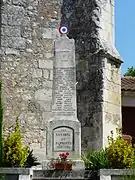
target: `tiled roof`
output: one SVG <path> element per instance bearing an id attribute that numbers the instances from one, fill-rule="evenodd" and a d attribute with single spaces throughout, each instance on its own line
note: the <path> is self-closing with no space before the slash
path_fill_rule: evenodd
<path id="1" fill-rule="evenodd" d="M 121 89 L 125 91 L 129 90 L 130 91 L 135 91 L 135 77 L 132 77 L 128 76 L 126 77 L 122 77 L 121 82 Z"/>

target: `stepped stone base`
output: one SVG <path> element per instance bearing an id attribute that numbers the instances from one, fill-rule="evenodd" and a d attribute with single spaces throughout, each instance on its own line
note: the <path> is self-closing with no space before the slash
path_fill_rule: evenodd
<path id="1" fill-rule="evenodd" d="M 59 179 L 66 180 L 64 179 L 73 180 L 83 180 L 81 179 L 86 180 L 90 179 L 93 180 L 97 180 L 97 172 L 88 171 L 84 170 L 80 170 L 76 171 L 78 170 L 74 171 L 76 170 L 68 171 L 52 170 L 35 170 L 33 173 L 33 179 L 31 180 L 42 180 L 40 179 L 44 180 L 46 179 L 50 180 L 53 179 L 53 180 L 57 179 L 55 180 Z"/>

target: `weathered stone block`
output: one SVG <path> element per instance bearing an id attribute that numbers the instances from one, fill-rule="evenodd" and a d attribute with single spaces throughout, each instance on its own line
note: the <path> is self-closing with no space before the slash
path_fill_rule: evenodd
<path id="1" fill-rule="evenodd" d="M 121 96 L 117 93 L 119 92 L 116 93 L 109 90 L 104 89 L 104 101 L 108 102 L 118 105 L 122 104 L 121 103 Z"/>
<path id="2" fill-rule="evenodd" d="M 49 77 L 49 70 L 47 69 L 43 69 L 43 77 L 46 79 L 50 78 Z"/>
<path id="3" fill-rule="evenodd" d="M 14 5 L 25 6 L 27 5 L 27 0 L 13 0 L 13 3 Z"/>
<path id="4" fill-rule="evenodd" d="M 121 86 L 111 81 L 108 81 L 106 78 L 104 81 L 104 88 L 111 91 L 116 93 L 120 93 L 121 91 Z"/>
<path id="5" fill-rule="evenodd" d="M 27 38 L 31 39 L 32 33 L 32 29 L 28 26 L 23 26 L 25 27 L 21 27 L 21 36 Z"/>
<path id="6" fill-rule="evenodd" d="M 7 55 L 15 55 L 19 56 L 20 54 L 21 53 L 17 50 L 12 48 L 6 48 L 5 53 Z"/>
<path id="7" fill-rule="evenodd" d="M 12 38 L 12 47 L 18 49 L 25 49 L 26 47 L 26 39 L 19 37 L 21 38 L 17 37 L 19 38 Z"/>
<path id="8" fill-rule="evenodd" d="M 3 36 L 1 38 L 1 46 L 4 47 L 12 47 L 12 38 L 7 37 Z"/>
<path id="9" fill-rule="evenodd" d="M 51 60 L 39 60 L 39 68 L 42 68 L 40 69 L 44 68 L 49 69 L 53 69 L 53 61 Z"/>
<path id="10" fill-rule="evenodd" d="M 59 32 L 58 29 L 52 28 L 43 28 L 42 31 L 43 38 L 48 39 L 54 39 L 59 36 Z"/>
<path id="11" fill-rule="evenodd" d="M 49 98 L 43 101 L 38 101 L 39 104 L 40 105 L 40 109 L 42 112 L 48 112 L 48 113 L 51 112 L 52 109 L 52 102 L 48 100 L 52 99 L 50 94 L 50 99 Z M 50 90 L 51 93 L 52 91 Z M 46 117 L 47 118 L 47 117 Z M 46 119 L 47 120 L 47 119 Z"/>
<path id="12" fill-rule="evenodd" d="M 1 34 L 5 36 L 7 36 L 16 37 L 17 35 L 17 37 L 21 35 L 20 31 L 21 33 L 20 27 L 16 26 L 11 27 L 13 26 L 3 26 L 1 29 Z"/>
<path id="13" fill-rule="evenodd" d="M 35 100 L 40 101 L 51 101 L 51 99 L 52 95 L 50 90 L 48 89 L 40 89 L 36 91 L 35 94 Z"/>
<path id="14" fill-rule="evenodd" d="M 49 59 L 49 58 L 53 58 L 54 57 L 54 53 L 52 52 L 45 52 L 44 55 L 45 57 Z"/>
<path id="15" fill-rule="evenodd" d="M 12 0 L 3 0 L 3 3 L 6 4 L 12 4 Z"/>
<path id="16" fill-rule="evenodd" d="M 42 77 L 42 70 L 40 69 L 35 69 L 33 72 L 33 77 L 37 78 Z"/>
<path id="17" fill-rule="evenodd" d="M 107 80 L 116 84 L 120 85 L 121 83 L 120 73 L 116 73 L 112 68 L 111 66 L 111 70 L 106 70 L 105 72 L 105 76 L 106 80 Z"/>
<path id="18" fill-rule="evenodd" d="M 7 5 L 5 8 L 5 11 L 7 15 L 8 19 L 8 24 L 11 25 L 21 25 L 24 19 L 24 14 L 25 12 L 23 7 L 19 6 L 12 6 L 14 5 L 10 6 Z"/>
<path id="19" fill-rule="evenodd" d="M 105 102 L 103 106 L 103 111 L 108 112 L 115 112 L 117 114 L 121 113 L 121 110 L 119 105 L 117 105 L 107 102 Z"/>
<path id="20" fill-rule="evenodd" d="M 8 21 L 8 19 L 7 14 L 1 14 L 1 22 L 3 25 L 7 25 Z"/>
<path id="21" fill-rule="evenodd" d="M 52 82 L 53 78 L 53 70 L 50 70 L 49 78 Z"/>
<path id="22" fill-rule="evenodd" d="M 43 87 L 47 88 L 52 89 L 52 81 L 48 80 L 44 80 L 42 83 Z"/>
<path id="23" fill-rule="evenodd" d="M 44 39 L 43 43 L 44 51 L 47 52 L 52 52 L 54 48 L 54 46 L 53 39 Z"/>
<path id="24" fill-rule="evenodd" d="M 12 37 L 2 36 L 1 41 L 1 45 L 4 47 L 6 47 L 18 49 L 25 49 L 26 45 L 26 39 L 19 37 Z"/>

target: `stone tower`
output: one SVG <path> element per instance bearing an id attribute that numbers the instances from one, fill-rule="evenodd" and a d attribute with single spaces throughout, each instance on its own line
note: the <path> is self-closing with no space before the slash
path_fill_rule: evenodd
<path id="1" fill-rule="evenodd" d="M 114 0 L 62 0 L 7 0 L 3 0 L 1 4 L 1 27 L 0 36 L 1 76 L 3 87 L 4 121 L 7 127 L 11 125 L 15 122 L 16 116 L 19 116 L 19 121 L 24 138 L 24 142 L 29 143 L 30 147 L 34 149 L 34 153 L 42 159 L 46 159 L 46 130 L 48 119 L 50 119 L 52 109 L 52 89 L 54 52 L 53 45 L 54 39 L 59 36 L 58 29 L 60 24 L 67 24 L 70 30 L 69 37 L 75 39 L 76 53 L 77 85 L 78 118 L 82 126 L 82 148 L 85 150 L 89 148 L 100 148 L 105 145 L 109 131 L 121 125 L 121 102 L 120 67 L 121 61 L 118 53 L 115 48 L 114 43 Z"/>
<path id="2" fill-rule="evenodd" d="M 78 118 L 81 122 L 82 128 L 82 147 L 84 150 L 91 149 L 97 149 L 103 147 L 107 144 L 107 137 L 110 133 L 110 131 L 121 127 L 121 80 L 120 71 L 121 59 L 115 47 L 114 42 L 114 0 L 110 0 L 90 1 L 84 0 L 86 1 L 79 1 L 75 6 L 75 11 L 76 23 L 72 24 L 72 34 L 76 41 L 76 52 L 77 74 L 77 82 L 78 114 Z"/>

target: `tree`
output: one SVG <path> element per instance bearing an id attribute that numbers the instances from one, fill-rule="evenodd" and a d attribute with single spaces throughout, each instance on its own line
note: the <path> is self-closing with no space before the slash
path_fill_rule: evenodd
<path id="1" fill-rule="evenodd" d="M 131 67 L 129 67 L 127 71 L 124 75 L 124 76 L 128 76 L 135 77 L 135 69 L 132 65 Z"/>

